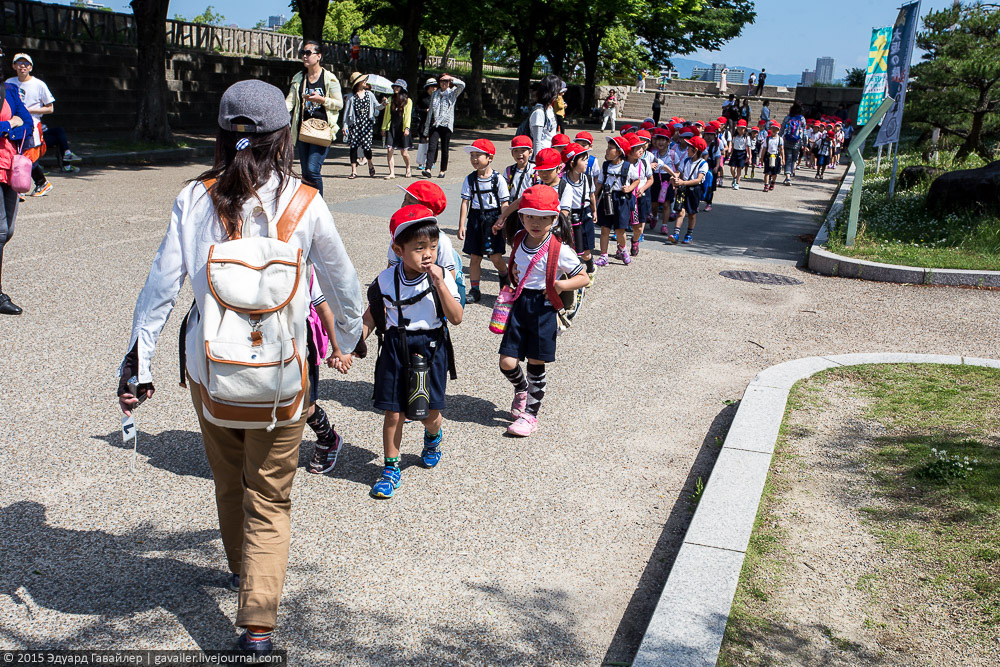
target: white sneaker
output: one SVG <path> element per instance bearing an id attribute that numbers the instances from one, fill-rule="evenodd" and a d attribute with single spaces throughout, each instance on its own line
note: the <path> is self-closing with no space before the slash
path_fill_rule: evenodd
<path id="1" fill-rule="evenodd" d="M 64 154 L 64 161 L 74 162 L 75 161 L 81 161 L 81 158 L 75 154 L 71 151 L 67 150 Z"/>
<path id="2" fill-rule="evenodd" d="M 739 185 L 738 183 L 734 183 L 732 187 L 733 187 L 734 190 L 740 190 Z"/>

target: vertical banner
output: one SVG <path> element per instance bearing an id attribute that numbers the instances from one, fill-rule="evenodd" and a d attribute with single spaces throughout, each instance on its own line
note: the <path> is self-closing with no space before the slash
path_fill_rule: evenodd
<path id="1" fill-rule="evenodd" d="M 919 17 L 919 1 L 901 7 L 893 29 L 892 38 L 889 45 L 887 94 L 896 101 L 884 118 L 874 145 L 879 146 L 898 142 L 901 126 L 911 59 Z"/>
<path id="2" fill-rule="evenodd" d="M 869 58 L 864 89 L 858 111 L 856 125 L 861 126 L 865 125 L 886 96 L 888 69 L 888 58 L 889 44 L 892 37 L 893 27 L 873 28 L 869 54 Z"/>

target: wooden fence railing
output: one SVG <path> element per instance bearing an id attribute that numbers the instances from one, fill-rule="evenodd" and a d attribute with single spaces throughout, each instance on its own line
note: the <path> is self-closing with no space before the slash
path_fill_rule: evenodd
<path id="1" fill-rule="evenodd" d="M 109 44 L 136 45 L 135 19 L 129 14 L 25 0 L 0 0 L 0 34 L 52 39 L 77 40 Z M 224 54 L 292 59 L 299 59 L 302 37 L 275 32 L 199 24 L 170 19 L 165 22 L 167 48 L 209 51 Z M 401 51 L 362 46 L 358 64 L 367 68 L 396 72 L 402 71 L 403 57 Z M 325 57 L 331 62 L 343 62 L 349 48 L 346 43 L 324 42 Z"/>

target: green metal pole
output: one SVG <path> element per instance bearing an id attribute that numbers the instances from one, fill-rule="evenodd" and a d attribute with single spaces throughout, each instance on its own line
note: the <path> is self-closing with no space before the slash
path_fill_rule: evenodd
<path id="1" fill-rule="evenodd" d="M 878 108 L 871 116 L 866 124 L 852 140 L 847 150 L 856 168 L 856 173 L 852 190 L 846 243 L 846 247 L 853 247 L 855 242 L 860 206 L 861 192 L 865 167 L 862 151 L 867 138 L 892 106 L 894 99 L 890 97 L 886 97 Z"/>

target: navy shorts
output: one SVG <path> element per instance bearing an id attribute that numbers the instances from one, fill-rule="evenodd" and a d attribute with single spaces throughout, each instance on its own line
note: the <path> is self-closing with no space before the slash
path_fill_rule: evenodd
<path id="1" fill-rule="evenodd" d="M 404 363 L 398 332 L 392 328 L 387 331 L 376 363 L 373 408 L 393 412 L 405 412 L 409 378 L 408 363 Z M 442 410 L 445 406 L 445 394 L 448 375 L 448 356 L 444 341 L 444 330 L 442 328 L 426 331 L 408 331 L 406 335 L 409 354 L 419 353 L 430 359 L 428 375 L 429 409 Z"/>
<path id="2" fill-rule="evenodd" d="M 703 185 L 685 187 L 682 198 L 683 208 L 687 215 L 696 215 L 701 201 L 703 197 Z"/>
<path id="3" fill-rule="evenodd" d="M 771 156 L 765 154 L 764 161 L 764 175 L 779 175 L 782 171 L 782 160 L 781 156 L 774 156 L 774 166 L 770 165 Z"/>
<path id="4" fill-rule="evenodd" d="M 558 329 L 557 315 L 543 290 L 524 289 L 511 310 L 499 350 L 500 355 L 516 358 L 520 360 L 533 359 L 544 362 L 555 362 L 556 340 Z"/>
<path id="5" fill-rule="evenodd" d="M 582 255 L 584 252 L 592 250 L 595 244 L 595 229 L 591 207 L 586 208 L 573 210 L 571 213 L 575 216 L 579 216 L 580 222 L 573 224 L 573 245 L 575 250 L 578 255 Z"/>
<path id="6" fill-rule="evenodd" d="M 830 159 L 829 156 L 822 155 L 818 155 L 816 159 L 818 166 L 826 166 L 829 162 Z"/>
<path id="7" fill-rule="evenodd" d="M 732 167 L 741 168 L 746 166 L 747 162 L 747 157 L 745 151 L 734 151 L 731 155 L 729 161 L 729 165 Z"/>
<path id="8" fill-rule="evenodd" d="M 637 201 L 637 206 L 638 222 L 643 223 L 648 219 L 646 218 L 652 214 L 652 202 L 651 189 L 639 197 Z"/>
<path id="9" fill-rule="evenodd" d="M 463 246 L 463 252 L 470 255 L 487 256 L 494 254 L 504 254 L 506 248 L 502 230 L 494 235 L 491 228 L 501 213 L 499 208 L 483 210 L 470 208 L 467 221 L 466 234 Z"/>
<path id="10" fill-rule="evenodd" d="M 611 215 L 605 215 L 599 208 L 598 219 L 600 226 L 612 229 L 629 229 L 634 222 L 634 216 L 636 209 L 636 199 L 634 195 L 628 194 L 624 194 L 619 191 L 615 191 L 612 195 L 615 206 L 615 213 Z"/>

